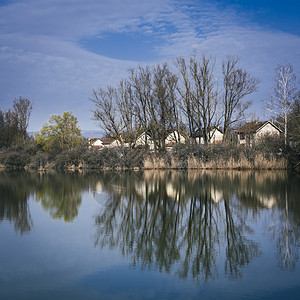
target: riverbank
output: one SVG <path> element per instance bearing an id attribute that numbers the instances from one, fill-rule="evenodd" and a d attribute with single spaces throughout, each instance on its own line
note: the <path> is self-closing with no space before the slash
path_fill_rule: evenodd
<path id="1" fill-rule="evenodd" d="M 254 147 L 240 147 L 222 144 L 216 145 L 183 145 L 177 144 L 169 151 L 161 151 L 153 152 L 146 149 L 131 149 L 119 147 L 109 148 L 98 150 L 88 149 L 84 147 L 67 150 L 56 154 L 47 153 L 42 151 L 31 152 L 27 151 L 8 150 L 0 152 L 0 167 L 7 169 L 35 169 L 41 171 L 45 171 L 55 169 L 62 169 L 75 170 L 80 169 L 119 170 L 168 169 L 210 169 L 263 170 L 278 170 L 293 169 L 299 172 L 299 151 L 296 149 L 288 149 L 288 151 L 278 151 L 278 147 L 267 145 L 262 145 Z"/>

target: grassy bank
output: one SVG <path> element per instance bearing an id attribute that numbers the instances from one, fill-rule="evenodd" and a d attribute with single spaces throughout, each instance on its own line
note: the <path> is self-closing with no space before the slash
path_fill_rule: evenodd
<path id="1" fill-rule="evenodd" d="M 0 164 L 2 168 L 13 169 L 37 169 L 41 170 L 58 169 L 114 169 L 118 170 L 131 169 L 244 169 L 252 170 L 273 169 L 294 169 L 299 172 L 300 151 L 299 147 L 289 148 L 284 151 L 278 144 L 273 144 L 272 143 L 250 147 L 240 147 L 233 145 L 220 144 L 216 145 L 201 145 L 189 144 L 183 145 L 178 144 L 169 151 L 152 152 L 148 150 L 140 149 L 131 149 L 119 147 L 99 150 L 88 149 L 84 147 L 67 150 L 56 153 L 47 153 L 33 147 L 29 147 L 21 149 L 8 149 L 0 151 Z"/>

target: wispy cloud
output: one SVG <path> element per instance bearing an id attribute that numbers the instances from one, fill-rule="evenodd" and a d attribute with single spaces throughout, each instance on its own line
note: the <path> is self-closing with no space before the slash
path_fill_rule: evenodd
<path id="1" fill-rule="evenodd" d="M 12 99 L 20 95 L 31 98 L 35 101 L 34 110 L 30 124 L 30 130 L 38 130 L 42 122 L 46 121 L 50 113 L 60 113 L 66 110 L 72 110 L 78 117 L 82 128 L 95 128 L 94 124 L 90 119 L 91 104 L 88 100 L 93 88 L 114 83 L 127 74 L 127 69 L 140 63 L 154 64 L 159 60 L 172 60 L 178 56 L 189 56 L 194 50 L 209 53 L 221 60 L 226 54 L 239 54 L 242 64 L 251 72 L 263 81 L 257 98 L 263 98 L 270 91 L 273 71 L 277 64 L 289 62 L 294 64 L 295 71 L 299 73 L 300 37 L 295 35 L 265 28 L 248 20 L 246 15 L 239 12 L 232 8 L 225 9 L 219 6 L 217 1 L 175 0 L 109 0 L 105 1 L 89 0 L 28 0 L 26 1 L 15 1 L 0 7 L 0 95 L 1 107 L 6 108 L 11 105 Z M 109 34 L 117 38 L 119 34 L 138 34 L 144 38 L 132 40 L 130 59 L 123 60 L 121 55 L 113 59 L 98 50 L 83 46 L 82 39 L 95 39 L 101 37 L 104 43 Z M 139 44 L 146 40 L 146 45 L 155 55 L 145 58 L 143 62 L 135 60 L 135 51 L 143 51 Z M 117 40 L 120 53 L 124 50 L 121 43 Z"/>

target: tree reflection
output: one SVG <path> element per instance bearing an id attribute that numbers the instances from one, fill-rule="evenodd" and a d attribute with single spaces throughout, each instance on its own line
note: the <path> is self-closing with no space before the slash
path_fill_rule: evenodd
<path id="1" fill-rule="evenodd" d="M 66 221 L 72 221 L 77 217 L 79 208 L 81 204 L 83 190 L 94 186 L 97 178 L 93 174 L 86 175 L 62 173 L 44 174 L 33 172 L 0 172 L 0 221 L 4 220 L 8 220 L 13 223 L 16 231 L 22 234 L 28 232 L 32 229 L 33 225 L 29 207 L 28 200 L 31 196 L 42 205 L 43 209 L 48 212 L 52 218 L 62 218 Z"/>
<path id="2" fill-rule="evenodd" d="M 285 182 L 285 186 L 281 194 L 281 198 L 278 202 L 279 209 L 274 212 L 275 216 L 274 217 L 277 221 L 271 226 L 269 228 L 269 232 L 273 239 L 276 240 L 277 246 L 277 254 L 279 261 L 279 266 L 283 269 L 294 270 L 299 257 L 298 252 L 300 244 L 300 229 L 299 225 L 300 215 L 300 210 L 299 201 L 292 201 L 299 197 L 299 190 L 295 190 L 298 184 L 294 177 L 289 179 Z"/>
<path id="3" fill-rule="evenodd" d="M 64 221 L 69 222 L 73 221 L 77 217 L 79 208 L 81 204 L 82 200 L 82 193 L 84 189 L 87 189 L 90 183 L 87 177 L 83 175 L 76 173 L 72 174 L 66 173 L 52 173 L 48 174 L 40 174 L 40 180 L 36 187 L 35 198 L 36 201 L 40 202 L 44 210 L 48 212 L 53 219 L 64 219 Z"/>
<path id="4" fill-rule="evenodd" d="M 260 255 L 258 244 L 251 239 L 253 230 L 247 221 L 249 210 L 253 211 L 253 207 L 242 203 L 248 201 L 247 195 L 252 187 L 248 185 L 244 186 L 241 181 L 245 175 L 241 173 L 203 172 L 145 172 L 129 174 L 108 174 L 103 177 L 101 183 L 105 191 L 110 195 L 103 204 L 101 212 L 96 216 L 95 221 L 97 230 L 95 244 L 101 247 L 120 248 L 123 255 L 131 257 L 133 264 L 139 263 L 144 268 L 153 267 L 166 272 L 174 272 L 181 278 L 191 277 L 204 281 L 217 276 L 222 269 L 227 276 L 234 279 L 242 277 L 242 268 L 250 263 L 252 259 Z M 260 204 L 259 199 L 255 201 Z"/>
<path id="5" fill-rule="evenodd" d="M 30 195 L 34 192 L 35 185 L 34 184 L 34 176 L 28 173 L 23 172 L 17 176 L 14 172 L 0 172 L 0 222 L 3 220 L 8 220 L 14 224 L 15 231 L 20 233 L 21 235 L 30 231 L 33 225 L 28 203 L 28 199 Z"/>

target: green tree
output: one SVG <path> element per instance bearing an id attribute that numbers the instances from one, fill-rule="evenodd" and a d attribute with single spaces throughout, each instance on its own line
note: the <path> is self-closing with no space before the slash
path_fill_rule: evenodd
<path id="1" fill-rule="evenodd" d="M 77 124 L 78 122 L 76 117 L 70 112 L 64 112 L 63 115 L 51 115 L 49 119 L 43 126 L 40 132 L 35 135 L 36 140 L 37 144 L 41 146 L 44 150 L 48 152 L 52 152 L 56 150 L 61 150 L 70 149 L 82 145 L 83 139 L 81 132 Z"/>

